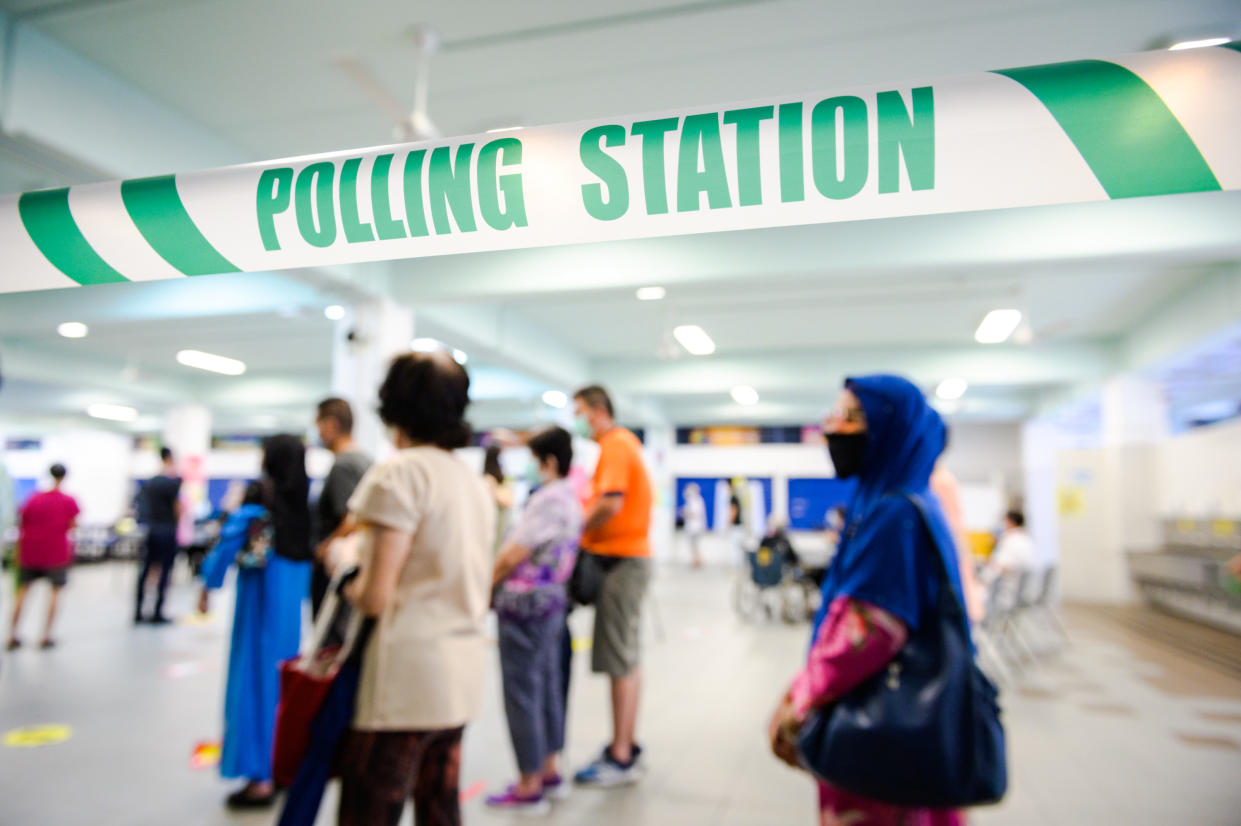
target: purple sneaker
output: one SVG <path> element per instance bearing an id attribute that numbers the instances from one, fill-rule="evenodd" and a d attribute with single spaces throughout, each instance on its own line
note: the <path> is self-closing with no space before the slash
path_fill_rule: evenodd
<path id="1" fill-rule="evenodd" d="M 544 797 L 557 801 L 562 801 L 568 799 L 571 794 L 571 787 L 561 775 L 557 774 L 549 777 L 544 777 L 543 782 L 543 793 Z"/>
<path id="2" fill-rule="evenodd" d="M 550 814 L 550 805 L 543 793 L 531 796 L 517 795 L 515 785 L 508 787 L 504 793 L 487 797 L 485 802 L 488 807 L 498 809 L 511 811 L 519 814 L 540 816 Z"/>

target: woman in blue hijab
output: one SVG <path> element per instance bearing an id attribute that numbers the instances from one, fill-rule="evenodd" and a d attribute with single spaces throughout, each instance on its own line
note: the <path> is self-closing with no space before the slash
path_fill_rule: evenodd
<path id="1" fill-rule="evenodd" d="M 918 388 L 901 377 L 880 375 L 848 379 L 835 409 L 823 425 L 838 478 L 857 477 L 860 486 L 848 514 L 845 531 L 823 586 L 823 604 L 816 621 L 807 663 L 793 681 L 772 718 L 769 734 L 775 754 L 797 769 L 796 736 L 808 714 L 844 696 L 895 658 L 911 634 L 924 622 L 932 621 L 938 598 L 940 564 L 947 570 L 949 583 L 960 594 L 956 552 L 948 528 L 929 489 L 930 476 L 945 445 L 946 426 Z M 965 821 L 957 811 L 898 808 L 819 783 L 821 826 L 957 826 Z M 928 529 L 910 494 L 918 495 L 932 503 Z"/>

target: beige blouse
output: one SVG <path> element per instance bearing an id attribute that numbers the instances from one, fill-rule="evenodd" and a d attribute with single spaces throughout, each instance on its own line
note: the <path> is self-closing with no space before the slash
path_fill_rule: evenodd
<path id="1" fill-rule="evenodd" d="M 481 478 L 451 453 L 431 446 L 406 449 L 368 471 L 348 504 L 359 520 L 400 530 L 412 536 L 409 554 L 400 573 L 392 602 L 379 617 L 365 654 L 354 723 L 361 730 L 427 730 L 460 727 L 480 713 L 488 650 L 484 634 L 493 566 L 492 545 L 495 534 L 496 506 Z M 372 540 L 366 531 L 359 558 L 364 568 L 373 553 Z"/>

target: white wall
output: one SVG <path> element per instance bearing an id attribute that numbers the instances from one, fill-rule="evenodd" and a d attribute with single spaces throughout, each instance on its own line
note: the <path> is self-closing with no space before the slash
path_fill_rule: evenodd
<path id="1" fill-rule="evenodd" d="M 1241 517 L 1241 420 L 1235 420 L 1183 432 L 1159 447 L 1157 462 L 1158 470 L 1154 477 L 1156 495 L 1155 508 L 1160 516 L 1221 517 Z"/>
<path id="2" fill-rule="evenodd" d="M 1159 517 L 1241 517 L 1241 422 L 1235 421 L 1189 431 L 1151 445 L 1120 445 L 1097 449 L 1061 451 L 1057 457 L 1055 497 L 1063 505 L 1058 516 L 1063 592 L 1067 598 L 1093 602 L 1126 602 L 1135 598 L 1127 557 L 1128 552 L 1156 550 L 1163 545 Z"/>
<path id="3" fill-rule="evenodd" d="M 132 457 L 132 440 L 130 436 L 112 431 L 83 428 L 63 431 L 43 439 L 40 450 L 7 451 L 3 457 L 12 478 L 38 478 L 42 489 L 50 486 L 49 468 L 54 462 L 64 464 L 68 471 L 63 490 L 76 498 L 81 509 L 80 523 L 84 525 L 110 525 L 125 511 L 129 504 Z"/>

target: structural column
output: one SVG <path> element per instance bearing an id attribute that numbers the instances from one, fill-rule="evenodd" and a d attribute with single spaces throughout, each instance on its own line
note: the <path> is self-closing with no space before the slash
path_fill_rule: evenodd
<path id="1" fill-rule="evenodd" d="M 354 410 L 355 428 L 354 436 L 359 448 L 373 457 L 380 458 L 391 448 L 377 414 L 377 392 L 394 357 L 409 351 L 414 335 L 414 311 L 387 299 L 355 305 L 337 325 L 334 336 L 332 386 L 333 393 L 349 401 Z"/>
<path id="2" fill-rule="evenodd" d="M 176 465 L 182 479 L 181 495 L 182 515 L 178 530 L 178 540 L 183 546 L 192 539 L 194 520 L 208 498 L 206 464 L 211 442 L 211 413 L 207 407 L 199 405 L 184 405 L 171 408 L 165 416 L 163 434 L 163 444 L 173 452 Z"/>

